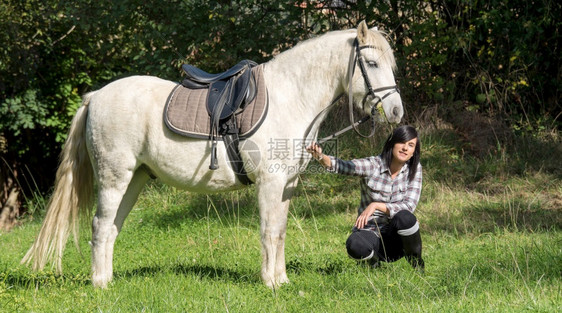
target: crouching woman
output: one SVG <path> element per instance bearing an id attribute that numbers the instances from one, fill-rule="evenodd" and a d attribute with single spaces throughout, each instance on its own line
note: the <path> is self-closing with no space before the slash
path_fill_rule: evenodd
<path id="1" fill-rule="evenodd" d="M 422 257 L 422 242 L 420 234 L 419 225 L 414 213 L 419 200 L 422 187 L 422 167 L 420 163 L 420 152 L 421 146 L 416 129 L 406 125 L 396 128 L 386 141 L 382 151 L 380 155 L 346 161 L 332 156 L 324 155 L 320 146 L 315 143 L 307 147 L 307 151 L 324 167 L 330 172 L 361 177 L 361 200 L 358 209 L 358 216 L 346 243 L 347 252 L 351 258 L 367 263 L 375 267 L 379 265 L 379 261 L 392 262 L 405 257 L 413 267 L 423 271 L 425 266 Z"/>

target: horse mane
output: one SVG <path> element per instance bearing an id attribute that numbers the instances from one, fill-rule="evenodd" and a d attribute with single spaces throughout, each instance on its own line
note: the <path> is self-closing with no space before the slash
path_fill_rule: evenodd
<path id="1" fill-rule="evenodd" d="M 340 37 L 344 35 L 349 37 L 350 41 L 354 39 L 357 32 L 357 29 L 349 29 L 345 30 L 341 30 L 331 31 L 302 41 L 298 43 L 292 48 L 284 51 L 273 58 L 275 59 L 286 58 L 292 58 L 291 53 L 297 53 L 300 47 L 305 48 L 309 46 L 313 46 L 319 42 L 324 42 L 329 41 L 331 37 Z M 388 37 L 388 34 L 373 28 L 371 28 L 368 34 L 368 41 L 372 41 L 374 46 L 378 48 L 381 52 L 381 55 L 378 61 L 381 65 L 391 67 L 395 72 L 397 68 L 396 63 L 392 49 L 388 41 L 385 37 Z"/>

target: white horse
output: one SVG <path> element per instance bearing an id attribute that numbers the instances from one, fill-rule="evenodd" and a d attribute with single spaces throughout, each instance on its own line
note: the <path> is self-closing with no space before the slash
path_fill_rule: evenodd
<path id="1" fill-rule="evenodd" d="M 74 240 L 77 246 L 78 223 L 79 215 L 91 212 L 95 182 L 97 186 L 97 210 L 92 222 L 92 284 L 104 288 L 112 280 L 114 244 L 125 220 L 150 176 L 155 176 L 164 183 L 190 191 L 206 193 L 240 189 L 244 187 L 228 164 L 225 146 L 221 141 L 218 146 L 218 170 L 208 170 L 211 143 L 207 141 L 184 137 L 171 132 L 163 121 L 163 109 L 168 96 L 177 83 L 147 76 L 134 76 L 118 80 L 84 96 L 83 103 L 73 120 L 62 154 L 55 185 L 44 222 L 36 240 L 21 263 L 32 263 L 34 271 L 42 269 L 48 261 L 53 262 L 58 273 L 62 272 L 61 259 L 70 232 L 74 233 Z M 261 277 L 266 285 L 273 287 L 287 282 L 284 249 L 289 203 L 298 180 L 298 171 L 288 169 L 302 169 L 310 161 L 310 157 L 290 144 L 287 148 L 288 159 L 271 158 L 267 148 L 272 139 L 315 141 L 321 123 L 329 110 L 325 110 L 340 94 L 348 93 L 356 105 L 369 112 L 371 107 L 381 103 L 388 122 L 399 122 L 404 114 L 399 93 L 387 93 L 383 98 L 379 87 L 395 85 L 393 72 L 396 65 L 388 41 L 375 29 L 369 29 L 363 21 L 356 30 L 334 31 L 300 43 L 263 64 L 264 78 L 268 90 L 269 106 L 268 115 L 259 129 L 249 138 L 259 149 L 259 153 L 245 149 L 242 140 L 240 155 L 245 164 L 254 164 L 248 176 L 256 185 L 259 206 L 262 255 Z M 356 62 L 349 62 L 356 50 L 363 56 Z M 366 72 L 359 71 L 360 64 Z M 281 170 L 271 171 L 272 166 Z"/>

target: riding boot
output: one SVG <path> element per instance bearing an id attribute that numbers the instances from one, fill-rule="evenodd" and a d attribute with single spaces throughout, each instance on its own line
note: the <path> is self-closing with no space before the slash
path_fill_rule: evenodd
<path id="1" fill-rule="evenodd" d="M 380 263 L 379 259 L 375 254 L 371 259 L 367 260 L 367 263 L 369 267 L 373 269 L 377 269 L 380 265 Z"/>
<path id="2" fill-rule="evenodd" d="M 405 236 L 400 236 L 402 243 L 405 256 L 409 263 L 415 268 L 424 273 L 425 266 L 424 262 L 422 258 L 422 242 L 420 232 L 418 229 L 414 234 Z"/>

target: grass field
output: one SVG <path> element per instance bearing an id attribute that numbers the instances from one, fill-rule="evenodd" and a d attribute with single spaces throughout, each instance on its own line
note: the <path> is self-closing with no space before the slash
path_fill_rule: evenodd
<path id="1" fill-rule="evenodd" d="M 114 261 L 114 280 L 106 290 L 93 289 L 90 280 L 90 226 L 82 226 L 81 249 L 83 257 L 70 242 L 63 261 L 65 274 L 57 277 L 51 270 L 35 273 L 19 263 L 38 231 L 42 216 L 27 217 L 13 232 L 0 234 L 0 312 L 361 312 L 562 312 L 562 165 L 559 158 L 561 143 L 558 136 L 518 138 L 511 149 L 498 145 L 493 152 L 476 157 L 467 152 L 461 139 L 451 130 L 422 129 L 424 178 L 422 197 L 416 213 L 421 224 L 426 272 L 421 274 L 411 268 L 405 260 L 386 264 L 375 270 L 357 265 L 345 255 L 345 241 L 355 217 L 359 194 L 357 179 L 329 174 L 304 174 L 290 209 L 286 247 L 287 270 L 291 283 L 272 291 L 260 282 L 259 216 L 253 187 L 242 191 L 213 195 L 190 194 L 155 182 L 148 185 L 126 222 L 116 245 Z M 373 154 L 380 149 L 381 139 L 365 140 L 346 134 L 337 152 L 343 158 Z"/>

